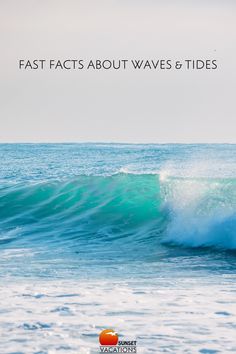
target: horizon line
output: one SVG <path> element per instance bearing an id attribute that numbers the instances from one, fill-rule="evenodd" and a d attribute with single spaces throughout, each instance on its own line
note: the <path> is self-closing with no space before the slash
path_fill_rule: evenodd
<path id="1" fill-rule="evenodd" d="M 236 145 L 236 142 L 200 142 L 196 141 L 192 142 L 143 142 L 128 142 L 124 141 L 120 142 L 116 141 L 14 141 L 5 141 L 0 141 L 0 145 L 9 144 L 36 144 L 40 145 L 45 144 L 94 144 L 105 144 L 110 145 L 114 144 L 121 145 L 202 145 Z"/>

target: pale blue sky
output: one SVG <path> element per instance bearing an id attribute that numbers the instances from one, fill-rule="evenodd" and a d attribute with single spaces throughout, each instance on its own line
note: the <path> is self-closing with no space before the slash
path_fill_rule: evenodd
<path id="1" fill-rule="evenodd" d="M 2 0 L 0 4 L 0 44 L 1 48 L 0 85 L 0 142 L 18 142 L 28 141 L 37 142 L 72 141 L 163 142 L 236 142 L 235 104 L 236 72 L 235 68 L 236 58 L 236 2 L 232 0 L 219 1 L 215 0 L 91 0 L 49 0 L 45 1 L 27 0 Z M 196 58 L 217 59 L 219 67 L 217 71 L 168 72 L 152 71 L 101 72 L 71 71 L 62 72 L 36 71 L 19 71 L 18 60 L 26 58 L 34 59 L 99 58 L 128 58 L 173 59 Z"/>

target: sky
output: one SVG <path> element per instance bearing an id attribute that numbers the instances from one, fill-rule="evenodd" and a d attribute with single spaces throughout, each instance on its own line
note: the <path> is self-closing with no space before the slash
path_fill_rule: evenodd
<path id="1" fill-rule="evenodd" d="M 105 142 L 156 143 L 236 143 L 236 117 L 235 112 L 236 66 L 236 2 L 231 0 L 53 0 L 0 0 L 0 142 Z M 106 59 L 151 59 L 155 60 L 162 59 L 180 60 L 189 59 L 216 59 L 218 66 L 217 70 L 98 70 L 19 70 L 19 59 L 27 60 L 40 59 L 50 60 L 81 59 L 87 60 Z"/>

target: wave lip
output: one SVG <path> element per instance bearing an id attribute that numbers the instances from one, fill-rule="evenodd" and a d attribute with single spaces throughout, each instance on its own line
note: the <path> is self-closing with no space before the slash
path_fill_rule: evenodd
<path id="1" fill-rule="evenodd" d="M 169 211 L 170 219 L 164 239 L 165 242 L 188 247 L 209 247 L 232 250 L 236 249 L 236 180 L 231 178 L 230 179 L 208 178 L 167 178 L 162 185 L 162 194 Z"/>

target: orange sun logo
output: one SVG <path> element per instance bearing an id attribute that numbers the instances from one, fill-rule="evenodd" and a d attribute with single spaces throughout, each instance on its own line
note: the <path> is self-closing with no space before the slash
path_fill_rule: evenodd
<path id="1" fill-rule="evenodd" d="M 114 330 L 110 329 L 106 329 L 102 331 L 99 336 L 99 341 L 102 346 L 113 346 L 117 345 L 118 341 L 118 336 L 116 332 Z"/>

